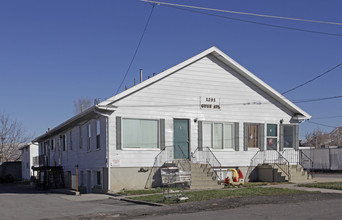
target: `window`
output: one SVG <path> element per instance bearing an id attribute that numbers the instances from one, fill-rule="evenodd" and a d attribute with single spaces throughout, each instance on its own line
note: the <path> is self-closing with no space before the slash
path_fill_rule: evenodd
<path id="1" fill-rule="evenodd" d="M 100 120 L 97 120 L 96 123 L 96 149 L 100 149 L 101 145 L 100 144 Z"/>
<path id="2" fill-rule="evenodd" d="M 55 150 L 54 140 L 52 139 L 50 140 L 50 144 L 51 150 L 55 151 L 53 150 Z"/>
<path id="3" fill-rule="evenodd" d="M 102 172 L 98 171 L 96 173 L 96 179 L 97 185 L 101 185 L 101 173 Z"/>
<path id="4" fill-rule="evenodd" d="M 267 124 L 267 150 L 277 150 L 277 125 L 275 124 Z"/>
<path id="5" fill-rule="evenodd" d="M 204 123 L 203 124 L 203 132 L 202 136 L 203 140 L 203 147 L 209 147 L 215 149 L 233 149 L 234 145 L 234 124 L 232 123 L 218 123 L 206 122 Z"/>
<path id="6" fill-rule="evenodd" d="M 258 125 L 256 124 L 248 124 L 247 127 L 247 137 L 248 145 L 247 143 L 248 148 L 258 148 L 258 133 L 259 133 L 258 129 Z"/>
<path id="7" fill-rule="evenodd" d="M 46 155 L 47 155 L 48 143 L 46 140 L 43 145 L 43 154 Z"/>
<path id="8" fill-rule="evenodd" d="M 296 140 L 295 136 L 296 132 L 295 130 L 296 126 L 290 125 L 284 125 L 283 128 L 284 142 L 283 147 L 286 148 L 294 148 L 295 146 Z"/>
<path id="9" fill-rule="evenodd" d="M 64 151 L 66 151 L 66 140 L 65 135 L 61 135 L 60 137 L 61 141 L 62 149 Z"/>
<path id="10" fill-rule="evenodd" d="M 72 150 L 72 130 L 70 130 L 69 133 L 69 149 Z"/>
<path id="11" fill-rule="evenodd" d="M 82 138 L 83 140 L 82 132 L 82 128 L 83 127 L 79 126 L 79 148 L 82 149 L 83 142 Z"/>
<path id="12" fill-rule="evenodd" d="M 56 137 L 55 140 L 55 149 L 60 150 L 60 143 L 58 137 Z"/>
<path id="13" fill-rule="evenodd" d="M 159 148 L 159 120 L 132 119 L 123 119 L 122 122 L 122 144 L 123 148 Z"/>
<path id="14" fill-rule="evenodd" d="M 91 125 L 89 122 L 88 127 L 88 131 L 87 146 L 87 150 L 90 151 L 91 149 Z"/>
<path id="15" fill-rule="evenodd" d="M 214 123 L 213 136 L 213 148 L 216 149 L 223 149 L 223 124 L 219 123 Z"/>

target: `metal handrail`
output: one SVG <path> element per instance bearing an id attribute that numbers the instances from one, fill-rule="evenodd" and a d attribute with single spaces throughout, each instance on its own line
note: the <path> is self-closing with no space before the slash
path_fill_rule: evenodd
<path id="1" fill-rule="evenodd" d="M 309 161 L 309 168 L 305 170 L 307 170 L 307 176 L 308 178 L 311 173 L 312 168 L 313 170 L 313 160 L 301 150 L 300 149 L 299 163 L 303 168 L 304 170 L 303 161 L 303 156 L 307 158 Z"/>
<path id="2" fill-rule="evenodd" d="M 206 147 L 206 149 L 208 149 L 211 154 L 218 163 L 219 165 L 219 167 L 221 167 L 221 163 L 220 162 L 212 151 L 209 147 Z M 207 160 L 207 162 L 208 162 L 208 161 Z"/>
<path id="3" fill-rule="evenodd" d="M 188 169 L 191 173 L 191 165 L 189 160 L 186 156 L 183 151 L 180 147 L 179 145 L 174 145 L 170 146 L 166 146 L 156 155 L 154 159 L 154 163 L 151 170 L 146 182 L 145 187 L 145 188 L 149 188 L 147 186 L 149 182 L 151 179 L 153 171 L 158 167 L 160 167 L 164 164 L 170 160 L 168 160 L 168 156 L 167 154 L 169 149 L 173 149 L 176 147 L 178 147 L 184 158 L 185 159 L 181 161 L 186 161 L 186 164 L 188 164 L 189 169 Z M 179 159 L 176 163 L 176 166 L 180 168 L 184 171 L 186 170 L 182 163 L 181 163 Z M 173 163 L 174 161 L 174 153 L 172 150 L 172 156 L 171 156 Z M 162 156 L 165 156 L 166 153 L 166 159 L 163 159 Z"/>
<path id="4" fill-rule="evenodd" d="M 290 162 L 279 152 L 275 150 L 274 150 L 278 155 L 278 163 L 276 163 L 281 170 L 287 175 L 289 180 L 291 179 L 290 168 Z M 285 163 L 281 163 L 279 160 L 280 159 L 285 161 Z"/>
<path id="5" fill-rule="evenodd" d="M 249 176 L 254 168 L 255 167 L 259 165 L 259 163 L 255 164 L 255 162 L 260 153 L 264 151 L 262 151 L 258 150 L 251 159 L 250 161 L 250 165 L 247 170 L 245 177 L 245 179 L 246 183 Z"/>
<path id="6" fill-rule="evenodd" d="M 213 170 L 220 179 L 221 181 L 222 179 L 222 166 L 221 162 L 220 162 L 212 151 L 209 147 L 207 147 L 203 148 L 208 150 L 209 153 L 210 151 L 211 156 L 215 159 L 218 164 L 218 166 L 215 166 L 214 162 L 213 164 L 210 163 L 210 159 L 209 161 L 207 157 L 206 159 L 207 165 L 208 163 L 211 167 L 212 168 L 219 167 L 220 175 L 217 175 L 217 173 L 213 168 Z"/>
<path id="7" fill-rule="evenodd" d="M 174 147 L 175 147 L 177 146 L 179 150 L 180 150 L 183 155 L 184 159 L 182 159 L 182 161 L 186 161 L 186 163 L 187 163 L 189 167 L 189 171 L 191 172 L 191 166 L 189 158 L 187 158 L 185 154 L 182 149 L 181 149 L 179 145 L 175 145 Z M 183 167 L 182 162 L 181 164 L 179 159 L 177 162 L 177 167 L 179 163 L 185 172 L 187 170 Z"/>
<path id="8" fill-rule="evenodd" d="M 252 167 L 255 167 L 259 165 L 259 164 L 263 164 L 267 162 L 271 162 L 270 163 L 274 169 L 275 164 L 276 165 L 287 175 L 289 180 L 290 180 L 291 176 L 290 171 L 290 163 L 281 153 L 276 150 L 260 151 L 260 150 L 256 152 L 256 153 L 252 158 L 251 160 L 249 169 L 247 170 L 246 177 L 245 176 L 246 180 L 252 171 Z"/>

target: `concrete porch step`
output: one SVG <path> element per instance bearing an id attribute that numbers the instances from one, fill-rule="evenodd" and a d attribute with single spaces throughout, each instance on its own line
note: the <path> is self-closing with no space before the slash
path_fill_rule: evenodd
<path id="1" fill-rule="evenodd" d="M 220 189 L 224 186 L 218 184 L 218 179 L 216 173 L 211 168 L 208 164 L 201 164 L 191 163 L 191 182 L 190 189 Z"/>

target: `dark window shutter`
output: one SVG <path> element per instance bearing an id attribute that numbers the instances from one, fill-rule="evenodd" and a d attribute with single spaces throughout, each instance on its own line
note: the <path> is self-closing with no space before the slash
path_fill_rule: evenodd
<path id="1" fill-rule="evenodd" d="M 279 151 L 283 151 L 284 145 L 284 134 L 283 136 L 284 132 L 284 128 L 283 124 L 280 124 L 279 129 Z"/>
<path id="2" fill-rule="evenodd" d="M 299 126 L 298 124 L 293 126 L 294 136 L 293 134 L 294 140 L 294 149 L 298 150 L 299 148 Z"/>
<path id="3" fill-rule="evenodd" d="M 121 117 L 116 117 L 116 148 L 117 150 L 121 150 L 122 148 L 122 139 L 121 141 L 122 137 L 121 132 L 122 131 L 121 126 L 122 128 L 122 121 Z"/>
<path id="4" fill-rule="evenodd" d="M 243 144 L 244 148 L 244 151 L 248 151 L 248 123 L 244 123 L 244 146 Z"/>
<path id="5" fill-rule="evenodd" d="M 239 124 L 240 123 L 236 122 L 234 124 L 234 145 L 235 151 L 239 151 Z"/>
<path id="6" fill-rule="evenodd" d="M 198 150 L 201 151 L 203 150 L 203 123 L 202 121 L 198 121 Z"/>
<path id="7" fill-rule="evenodd" d="M 165 149 L 165 119 L 160 119 L 160 149 L 163 150 Z"/>
<path id="8" fill-rule="evenodd" d="M 258 129 L 258 142 L 259 148 L 262 152 L 263 151 L 265 150 L 265 146 L 263 145 L 265 145 L 264 140 L 265 139 L 264 124 L 259 124 Z"/>

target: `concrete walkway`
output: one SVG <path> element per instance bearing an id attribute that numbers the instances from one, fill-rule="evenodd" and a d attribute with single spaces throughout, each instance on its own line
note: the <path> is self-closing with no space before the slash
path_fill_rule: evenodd
<path id="1" fill-rule="evenodd" d="M 342 194 L 342 190 L 327 189 L 321 188 L 303 187 L 299 187 L 298 184 L 314 183 L 318 183 L 337 182 L 342 182 L 342 174 L 338 174 L 320 173 L 315 173 L 313 179 L 306 180 L 289 184 L 280 184 L 276 185 L 264 186 L 265 187 L 287 188 L 292 189 L 308 191 L 318 191 L 322 193 L 333 193 Z"/>
<path id="2" fill-rule="evenodd" d="M 327 189 L 321 188 L 304 187 L 300 187 L 296 184 L 279 184 L 277 185 L 272 185 L 262 186 L 260 187 L 269 188 L 269 187 L 276 188 L 285 188 L 298 190 L 309 191 L 313 192 L 316 191 L 316 192 L 318 191 L 322 193 L 333 193 L 342 194 L 342 190 Z"/>
<path id="3" fill-rule="evenodd" d="M 298 184 L 313 183 L 333 182 L 342 182 L 342 175 L 340 174 L 314 174 L 314 178 L 312 179 L 305 180 L 299 181 L 293 181 L 292 183 Z"/>

